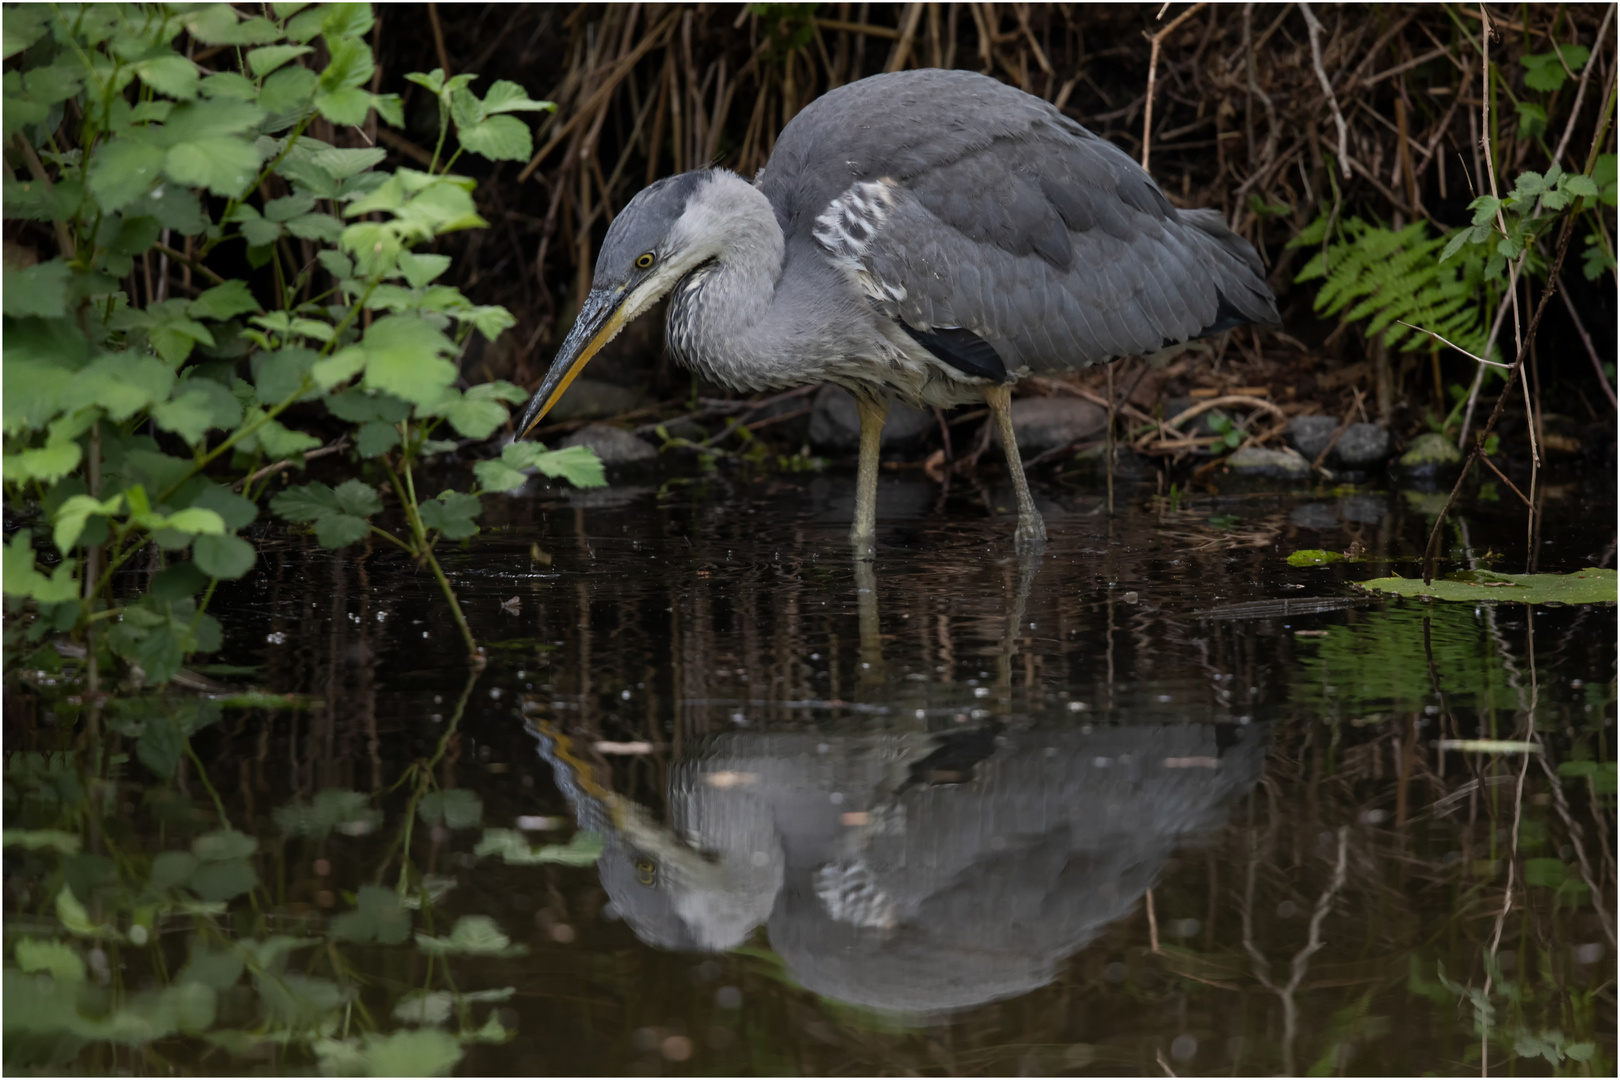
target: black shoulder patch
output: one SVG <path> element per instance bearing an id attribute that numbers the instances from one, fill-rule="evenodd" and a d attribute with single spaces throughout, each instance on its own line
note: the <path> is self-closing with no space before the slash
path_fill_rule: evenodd
<path id="1" fill-rule="evenodd" d="M 963 328 L 936 328 L 930 331 L 919 330 L 900 320 L 900 325 L 909 335 L 940 360 L 966 374 L 999 382 L 1008 382 L 1008 374 L 1000 356 L 989 343 L 971 331 Z"/>

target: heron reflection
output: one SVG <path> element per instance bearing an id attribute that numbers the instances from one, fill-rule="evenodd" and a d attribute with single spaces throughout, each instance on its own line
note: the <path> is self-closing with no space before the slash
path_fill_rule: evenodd
<path id="1" fill-rule="evenodd" d="M 1181 841 L 1222 823 L 1227 806 L 1259 780 L 1264 756 L 1264 725 L 1165 723 L 1086 727 L 1035 722 L 950 730 L 736 733 L 699 737 L 669 769 L 666 822 L 613 790 L 607 769 L 591 764 L 573 737 L 542 718 L 530 726 L 581 826 L 606 837 L 598 870 L 615 907 L 641 940 L 662 948 L 720 952 L 744 944 L 761 925 L 794 979 L 813 992 L 864 1007 L 909 1014 L 946 1012 L 1025 993 L 1054 979 L 1063 961 L 1132 909 Z"/>

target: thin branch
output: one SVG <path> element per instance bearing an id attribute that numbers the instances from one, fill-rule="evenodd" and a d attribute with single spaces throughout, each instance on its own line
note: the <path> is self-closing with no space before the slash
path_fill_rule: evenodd
<path id="1" fill-rule="evenodd" d="M 1323 66 L 1320 38 L 1322 28 L 1308 3 L 1300 2 L 1298 6 L 1306 22 L 1311 48 L 1314 72 L 1325 94 L 1336 126 L 1339 163 L 1343 177 L 1348 180 L 1352 174 L 1348 145 L 1348 133 L 1346 124 L 1330 81 Z"/>
<path id="2" fill-rule="evenodd" d="M 1504 369 L 1511 369 L 1512 365 L 1489 360 L 1474 354 L 1465 348 L 1435 332 L 1399 319 L 1395 319 L 1402 325 L 1433 337 L 1451 348 L 1468 356 L 1478 363 Z"/>
<path id="3" fill-rule="evenodd" d="M 1607 33 L 1616 5 L 1612 3 L 1605 5 L 1604 18 L 1596 34 L 1593 47 L 1580 76 L 1576 95 L 1563 133 L 1552 157 L 1554 163 L 1562 165 L 1564 155 L 1580 114 L 1591 71 L 1597 66 L 1598 53 L 1608 40 Z M 1561 52 L 1556 50 L 1562 61 Z"/>
<path id="4" fill-rule="evenodd" d="M 1142 167 L 1146 171 L 1149 167 L 1151 144 L 1151 128 L 1158 61 L 1162 40 L 1194 14 L 1206 6 L 1206 1 L 1194 4 L 1175 19 L 1150 37 L 1150 61 L 1146 95 L 1143 129 Z M 1159 13 L 1160 18 L 1170 4 L 1166 3 Z"/>

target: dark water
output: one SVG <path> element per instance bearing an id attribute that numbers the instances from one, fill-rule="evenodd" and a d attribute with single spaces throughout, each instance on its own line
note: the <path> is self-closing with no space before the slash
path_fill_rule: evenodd
<path id="1" fill-rule="evenodd" d="M 885 475 L 875 563 L 855 563 L 846 544 L 853 477 L 831 474 L 626 476 L 605 492 L 487 499 L 486 533 L 444 559 L 489 665 L 475 674 L 432 578 L 384 548 L 331 554 L 301 535 L 267 536 L 260 572 L 215 598 L 239 682 L 318 698 L 312 710 L 230 709 L 192 743 L 235 827 L 257 837 L 260 891 L 232 925 L 242 937 L 318 933 L 369 882 L 431 896 L 408 916 L 414 931 L 445 936 L 460 916 L 486 916 L 524 955 L 463 953 L 435 962 L 411 940 L 291 952 L 284 970 L 337 985 L 343 1000 L 301 1029 L 238 986 L 223 992 L 217 1024 L 241 1036 L 165 1042 L 162 1063 L 186 1071 L 307 1071 L 328 1058 L 313 1042 L 405 1027 L 393 1012 L 412 989 L 469 993 L 462 1029 L 497 1021 L 507 1041 L 465 1044 L 460 1073 L 1441 1074 L 1495 1072 L 1613 1075 L 1615 1056 L 1615 608 L 1444 604 L 1377 600 L 1347 584 L 1395 572 L 1411 576 L 1441 495 L 1378 488 L 1160 493 L 1121 484 L 1111 517 L 1092 478 L 1038 490 L 1052 542 L 1038 561 L 1014 556 L 1009 490 Z M 1447 537 L 1453 559 L 1486 557 L 1495 569 L 1561 571 L 1614 563 L 1614 478 L 1553 481 L 1533 537 L 1516 502 L 1473 500 Z M 130 843 L 160 850 L 212 825 L 210 798 L 188 761 L 166 812 L 130 800 Z M 300 836 L 276 810 L 331 789 L 372 795 L 374 807 L 324 836 Z M 469 818 L 427 825 L 411 788 L 472 793 Z M 1369 561 L 1294 569 L 1284 559 L 1296 548 L 1355 549 Z M 578 833 L 589 865 L 525 861 L 522 854 Z M 1444 749 L 1442 740 L 1536 740 L 1539 754 Z M 75 1066 L 156 1071 L 153 1056 L 117 1051 Z M 45 751 L 51 729 L 39 718 L 11 731 Z M 167 939 L 178 966 L 189 922 Z"/>

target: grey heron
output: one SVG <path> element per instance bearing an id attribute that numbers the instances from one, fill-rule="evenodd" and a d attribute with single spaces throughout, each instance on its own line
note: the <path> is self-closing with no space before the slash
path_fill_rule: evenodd
<path id="1" fill-rule="evenodd" d="M 1017 498 L 1019 547 L 1037 547 L 1046 535 L 1025 479 L 1010 419 L 1010 385 L 1025 375 L 1068 371 L 1162 348 L 1250 322 L 1276 323 L 1277 310 L 1257 253 L 1211 209 L 1178 210 L 1130 156 L 1040 99 L 973 72 L 917 70 L 874 76 L 835 89 L 812 102 L 787 124 L 753 184 L 723 168 L 705 168 L 661 180 L 640 191 L 611 222 L 577 320 L 521 417 L 519 432 L 530 433 L 593 356 L 627 324 L 668 294 L 667 341 L 676 359 L 713 382 L 744 393 L 826 381 L 850 389 L 859 404 L 861 432 L 852 540 L 859 550 L 873 544 L 880 433 L 891 398 L 928 408 L 986 402 L 1000 432 Z"/>

